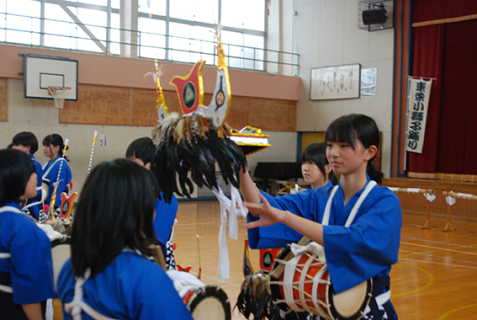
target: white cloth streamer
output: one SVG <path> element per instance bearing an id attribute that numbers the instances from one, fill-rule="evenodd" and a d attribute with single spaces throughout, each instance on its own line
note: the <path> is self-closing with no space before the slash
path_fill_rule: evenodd
<path id="1" fill-rule="evenodd" d="M 173 282 L 175 288 L 179 294 L 181 298 L 188 292 L 189 292 L 191 288 L 206 287 L 204 283 L 191 274 L 187 272 L 182 272 L 175 270 L 168 270 L 167 274 Z"/>
<path id="2" fill-rule="evenodd" d="M 473 195 L 472 194 L 458 193 L 457 194 L 458 196 L 464 198 L 471 198 Z"/>
<path id="3" fill-rule="evenodd" d="M 433 194 L 425 193 L 424 196 L 429 202 L 433 202 L 436 198 L 437 197 Z"/>
<path id="4" fill-rule="evenodd" d="M 454 205 L 456 203 L 456 199 L 454 197 L 450 196 L 446 196 L 446 203 L 450 206 Z"/>
<path id="5" fill-rule="evenodd" d="M 229 221 L 229 237 L 236 240 L 238 237 L 238 227 L 237 216 L 246 217 L 248 211 L 243 205 L 241 197 L 238 189 L 231 185 L 231 199 L 228 198 L 223 192 L 220 187 L 217 189 L 212 189 L 212 191 L 217 198 L 220 204 L 221 220 L 221 226 L 219 232 L 219 247 L 220 249 L 219 254 L 218 277 L 220 279 L 230 279 L 229 263 L 228 250 L 226 240 L 227 210 L 230 214 Z"/>

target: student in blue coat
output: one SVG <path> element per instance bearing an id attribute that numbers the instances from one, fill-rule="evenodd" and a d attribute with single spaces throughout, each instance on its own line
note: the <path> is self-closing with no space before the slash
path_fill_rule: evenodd
<path id="1" fill-rule="evenodd" d="M 315 142 L 306 146 L 301 155 L 301 169 L 304 180 L 308 184 L 310 188 L 315 189 L 322 186 L 332 186 L 338 184 L 338 181 L 326 156 L 326 144 L 323 142 Z"/>
<path id="2" fill-rule="evenodd" d="M 173 248 L 173 230 L 178 208 L 178 203 L 176 197 L 172 195 L 170 204 L 164 200 L 164 198 L 161 192 L 159 197 L 157 199 L 155 205 L 155 210 L 156 214 L 153 225 L 156 237 L 163 252 L 166 264 L 167 270 L 175 270 L 176 266 Z M 151 138 L 146 137 L 135 139 L 128 147 L 126 153 L 126 157 L 150 170 L 150 165 L 155 153 L 155 146 Z"/>
<path id="3" fill-rule="evenodd" d="M 20 320 L 25 319 L 43 319 L 42 303 L 48 299 L 54 297 L 51 245 L 46 233 L 36 226 L 34 220 L 23 214 L 20 209 L 20 203 L 26 199 L 34 197 L 37 193 L 36 189 L 37 181 L 34 164 L 25 152 L 18 150 L 0 150 L 0 285 L 0 318 Z"/>
<path id="4" fill-rule="evenodd" d="M 326 144 L 323 142 L 315 142 L 306 146 L 301 155 L 301 166 L 302 174 L 306 183 L 308 184 L 310 189 L 314 189 L 325 186 L 331 187 L 339 183 L 326 156 Z M 300 233 L 281 223 L 277 223 L 272 225 L 260 228 L 255 232 L 251 233 L 249 237 L 249 242 L 252 248 L 282 248 L 286 246 L 290 240 L 297 241 L 302 237 Z M 273 197 L 269 199 L 270 205 L 274 207 L 280 207 Z M 286 235 L 282 241 L 277 241 L 276 234 L 282 234 Z M 264 195 L 268 195 L 263 191 L 259 190 Z"/>
<path id="5" fill-rule="evenodd" d="M 39 211 L 43 210 L 42 195 L 42 177 L 43 173 L 41 164 L 35 159 L 34 154 L 38 149 L 38 141 L 36 136 L 31 132 L 24 131 L 16 134 L 12 140 L 12 149 L 15 149 L 23 151 L 28 154 L 31 158 L 35 166 L 35 172 L 37 176 L 37 193 L 35 197 L 27 199 L 22 207 L 22 211 L 30 215 L 38 221 L 39 217 Z"/>
<path id="6" fill-rule="evenodd" d="M 375 182 L 381 182 L 383 176 L 372 163 L 376 156 L 379 143 L 379 132 L 375 121 L 366 115 L 353 114 L 337 118 L 326 131 L 327 157 L 334 171 L 341 176 L 338 186 L 306 190 L 295 194 L 275 198 L 259 193 L 247 171 L 242 172 L 240 178 L 241 190 L 250 213 L 248 218 L 249 238 L 258 239 L 255 243 L 250 242 L 251 248 L 260 243 L 260 228 L 280 222 L 292 228 L 297 234 L 277 234 L 274 240 L 282 246 L 286 242 L 298 241 L 297 235 L 302 235 L 323 246 L 327 265 L 334 291 L 338 294 L 367 280 L 373 279 L 373 288 L 372 297 L 364 319 L 370 319 L 372 314 L 374 320 L 383 319 L 398 319 L 389 299 L 390 293 L 390 280 L 389 275 L 392 265 L 398 261 L 398 255 L 402 222 L 401 210 L 398 198 L 387 188 L 377 186 Z M 345 226 L 348 219 L 352 222 L 349 226 Z M 274 201 L 272 207 L 269 201 Z M 358 211 L 352 213 L 353 208 Z"/>
<path id="7" fill-rule="evenodd" d="M 71 259 L 67 260 L 60 272 L 57 291 L 64 310 L 64 320 L 73 319 L 71 312 L 80 312 L 83 320 L 94 318 L 90 309 L 109 318 L 118 319 L 157 319 L 193 319 L 190 313 L 174 287 L 172 281 L 161 267 L 148 259 L 152 254 L 149 244 L 155 241 L 153 226 L 154 206 L 157 196 L 157 182 L 151 172 L 128 159 L 117 159 L 101 163 L 92 170 L 85 183 L 76 210 L 71 239 Z"/>
<path id="8" fill-rule="evenodd" d="M 65 147 L 63 139 L 59 134 L 50 134 L 43 139 L 43 150 L 45 157 L 51 159 L 43 165 L 43 178 L 42 176 L 43 183 L 48 185 L 48 192 L 45 201 L 45 205 L 51 206 L 52 197 L 55 188 L 55 184 L 58 183 L 56 194 L 55 204 L 54 202 L 55 211 L 59 212 L 61 201 L 60 195 L 64 192 L 69 193 L 69 189 L 68 186 L 72 179 L 72 174 L 67 161 L 69 161 L 67 157 L 62 155 Z M 58 171 L 61 174 L 58 176 Z"/>

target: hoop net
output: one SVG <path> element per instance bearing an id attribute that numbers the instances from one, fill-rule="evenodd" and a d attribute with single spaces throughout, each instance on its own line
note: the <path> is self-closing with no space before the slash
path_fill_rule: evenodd
<path id="1" fill-rule="evenodd" d="M 63 108 L 66 92 L 71 89 L 70 87 L 54 86 L 50 86 L 48 87 L 47 88 L 48 94 L 54 98 L 55 106 L 57 108 Z"/>

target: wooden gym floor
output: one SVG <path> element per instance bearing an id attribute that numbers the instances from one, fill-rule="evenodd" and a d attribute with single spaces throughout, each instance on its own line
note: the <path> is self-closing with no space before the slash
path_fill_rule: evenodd
<path id="1" fill-rule="evenodd" d="M 476 319 L 477 311 L 477 221 L 452 220 L 452 224 L 457 230 L 452 232 L 443 232 L 447 219 L 431 217 L 430 229 L 422 229 L 418 226 L 425 223 L 425 216 L 403 214 L 403 223 L 399 261 L 392 269 L 391 280 L 392 301 L 401 320 L 429 320 Z M 198 274 L 199 262 L 197 235 L 199 236 L 200 258 L 202 270 L 202 281 L 206 284 L 219 284 L 229 297 L 232 308 L 235 304 L 243 278 L 242 268 L 244 241 L 247 237 L 244 218 L 239 220 L 239 235 L 238 240 L 227 239 L 230 265 L 230 280 L 217 280 L 217 269 L 219 252 L 218 239 L 220 223 L 220 209 L 217 201 L 192 201 L 190 202 L 179 202 L 178 221 L 175 227 L 175 240 L 177 247 L 175 252 L 176 262 L 183 267 L 191 266 L 191 273 Z M 260 268 L 258 250 L 250 250 L 250 256 L 255 272 Z M 59 302 L 55 300 L 55 319 L 62 319 Z M 234 309 L 232 319 L 246 319 Z"/>

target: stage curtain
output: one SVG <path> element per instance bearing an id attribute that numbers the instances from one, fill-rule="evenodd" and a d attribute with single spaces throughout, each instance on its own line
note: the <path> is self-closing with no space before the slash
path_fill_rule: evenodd
<path id="1" fill-rule="evenodd" d="M 443 19 L 447 19 L 465 16 L 477 13 L 477 0 L 414 0 L 412 5 L 413 9 L 412 22 L 415 23 Z"/>
<path id="2" fill-rule="evenodd" d="M 443 87 L 441 101 L 441 110 L 438 151 L 437 156 L 437 172 L 463 174 L 477 174 L 477 147 L 473 145 L 477 140 L 477 100 L 475 95 L 477 86 L 477 74 L 475 70 L 477 55 L 477 20 L 447 24 L 445 30 L 445 46 L 444 50 L 445 62 L 443 66 Z"/>
<path id="3" fill-rule="evenodd" d="M 432 25 L 413 28 L 412 76 L 416 76 L 437 78 L 433 83 L 429 104 L 425 138 L 422 154 L 408 153 L 408 164 L 407 171 L 421 173 L 433 173 L 437 172 L 463 174 L 477 174 L 477 149 L 472 146 L 472 142 L 477 141 L 477 130 L 473 129 L 477 124 L 472 123 L 477 117 L 477 108 L 474 94 L 477 83 L 477 76 L 474 71 L 475 62 L 477 55 L 477 19 L 460 22 Z M 453 18 L 477 13 L 477 1 L 471 0 L 440 1 L 430 0 L 414 0 L 413 5 L 413 22 L 419 22 L 442 19 Z"/>
<path id="4" fill-rule="evenodd" d="M 413 62 L 412 75 L 416 77 L 435 78 L 432 85 L 428 108 L 427 121 L 423 149 L 421 154 L 408 152 L 408 171 L 422 173 L 435 173 L 437 168 L 437 161 L 436 157 L 438 148 L 439 126 L 440 119 L 441 99 L 442 68 L 444 57 L 444 34 L 445 24 L 433 25 L 417 28 L 413 30 Z"/>

